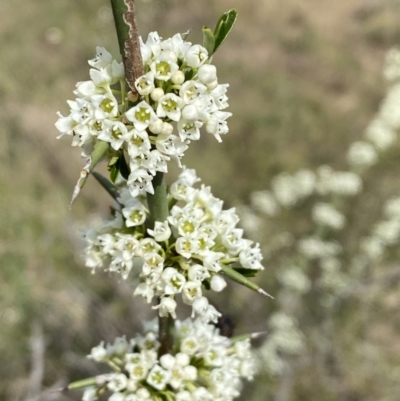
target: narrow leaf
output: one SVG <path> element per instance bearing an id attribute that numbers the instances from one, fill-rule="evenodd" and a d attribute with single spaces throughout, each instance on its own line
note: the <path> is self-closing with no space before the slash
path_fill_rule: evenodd
<path id="1" fill-rule="evenodd" d="M 255 277 L 257 275 L 258 271 L 253 269 L 249 269 L 241 267 L 236 268 L 235 266 L 234 270 L 246 277 Z"/>
<path id="2" fill-rule="evenodd" d="M 95 178 L 106 191 L 112 196 L 114 200 L 118 201 L 118 198 L 120 194 L 117 187 L 114 185 L 108 180 L 104 176 L 97 172 L 92 173 Z"/>
<path id="3" fill-rule="evenodd" d="M 234 280 L 234 281 L 262 294 L 270 297 L 274 298 L 266 292 L 256 284 L 248 279 L 240 273 L 234 269 L 230 267 L 223 265 L 222 264 L 222 269 L 223 273 L 227 275 L 230 279 Z"/>
<path id="4" fill-rule="evenodd" d="M 202 29 L 203 35 L 203 45 L 207 50 L 210 57 L 214 52 L 215 44 L 215 39 L 214 34 L 211 29 L 207 28 L 209 27 L 204 26 Z"/>
<path id="5" fill-rule="evenodd" d="M 232 338 L 231 339 L 231 343 L 234 343 L 242 341 L 249 339 L 251 340 L 256 339 L 260 337 L 264 336 L 268 333 L 266 332 L 256 332 L 252 333 L 249 333 L 241 335 L 236 336 Z"/>
<path id="6" fill-rule="evenodd" d="M 126 161 L 125 157 L 123 153 L 121 153 L 121 155 L 119 159 L 120 171 L 121 174 L 123 178 L 127 180 L 129 177 L 130 173 L 130 169 Z"/>
<path id="7" fill-rule="evenodd" d="M 109 168 L 110 174 L 110 179 L 112 183 L 115 183 L 118 177 L 118 175 L 120 171 L 119 167 L 119 163 L 115 163 Z"/>
<path id="8" fill-rule="evenodd" d="M 82 388 L 96 385 L 97 383 L 96 377 L 92 377 L 90 378 L 89 378 L 77 381 L 69 384 L 68 387 L 69 390 L 78 389 Z"/>
<path id="9" fill-rule="evenodd" d="M 77 381 L 70 383 L 67 387 L 68 390 L 78 389 L 90 386 L 102 386 L 108 382 L 113 378 L 113 374 L 103 374 L 97 376 Z"/>
<path id="10" fill-rule="evenodd" d="M 216 51 L 224 41 L 232 29 L 236 21 L 238 13 L 233 9 L 223 14 L 217 23 L 214 33 L 215 41 L 215 45 L 213 53 L 217 52 Z"/>
<path id="11" fill-rule="evenodd" d="M 91 154 L 87 162 L 84 166 L 80 174 L 80 176 L 75 186 L 71 200 L 69 206 L 71 209 L 73 203 L 79 194 L 81 189 L 82 189 L 86 182 L 89 174 L 93 171 L 96 166 L 102 159 L 109 148 L 109 143 L 104 141 L 97 141 Z"/>

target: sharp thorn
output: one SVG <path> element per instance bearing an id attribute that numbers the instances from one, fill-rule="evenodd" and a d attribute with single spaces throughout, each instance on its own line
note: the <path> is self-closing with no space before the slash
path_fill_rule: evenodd
<path id="1" fill-rule="evenodd" d="M 260 288 L 256 291 L 263 295 L 272 298 L 270 299 L 274 299 L 274 297 L 265 291 L 261 288 Z"/>

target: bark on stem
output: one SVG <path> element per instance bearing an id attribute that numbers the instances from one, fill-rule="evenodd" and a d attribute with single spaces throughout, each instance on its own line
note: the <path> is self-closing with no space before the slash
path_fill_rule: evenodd
<path id="1" fill-rule="evenodd" d="M 136 15 L 134 5 L 134 0 L 111 0 L 111 4 L 117 33 L 120 51 L 123 60 L 125 71 L 126 80 L 132 92 L 137 93 L 134 84 L 135 80 L 144 74 L 143 63 L 140 48 L 140 44 L 138 30 L 136 20 Z"/>
<path id="2" fill-rule="evenodd" d="M 120 52 L 124 63 L 126 80 L 132 91 L 136 93 L 134 83 L 137 78 L 144 74 L 143 63 L 141 55 L 139 38 L 134 5 L 134 0 L 110 0 L 119 44 Z M 167 219 L 169 213 L 166 188 L 163 173 L 158 172 L 152 181 L 154 190 L 154 194 L 147 194 L 148 205 L 152 222 L 158 221 L 163 222 Z M 160 343 L 159 356 L 168 352 L 171 346 L 170 327 L 172 323 L 172 319 L 169 315 L 168 317 L 159 317 L 159 339 Z"/>

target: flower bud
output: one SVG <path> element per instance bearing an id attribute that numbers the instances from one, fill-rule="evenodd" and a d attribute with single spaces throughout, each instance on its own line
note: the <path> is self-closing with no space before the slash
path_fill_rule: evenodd
<path id="1" fill-rule="evenodd" d="M 217 80 L 216 67 L 213 65 L 209 64 L 205 64 L 201 66 L 200 67 L 198 71 L 198 77 L 201 83 L 208 85 L 212 83 Z"/>
<path id="2" fill-rule="evenodd" d="M 182 112 L 182 116 L 185 120 L 190 121 L 194 121 L 198 120 L 198 111 L 196 106 L 192 105 L 187 105 L 183 108 Z"/>
<path id="3" fill-rule="evenodd" d="M 173 131 L 173 126 L 170 124 L 166 122 L 163 123 L 163 127 L 161 133 L 161 134 L 166 135 L 171 135 Z"/>
<path id="4" fill-rule="evenodd" d="M 163 128 L 163 121 L 160 119 L 159 119 L 153 123 L 149 125 L 149 129 L 152 133 L 157 134 L 161 133 Z"/>
<path id="5" fill-rule="evenodd" d="M 190 361 L 190 356 L 184 353 L 180 352 L 175 355 L 176 362 L 179 366 L 183 367 L 189 365 Z"/>
<path id="6" fill-rule="evenodd" d="M 165 369 L 167 370 L 171 370 L 174 367 L 175 363 L 175 358 L 170 354 L 166 354 L 162 356 L 161 355 L 160 362 L 161 366 Z"/>
<path id="7" fill-rule="evenodd" d="M 157 102 L 160 98 L 164 96 L 164 92 L 162 88 L 155 88 L 151 93 L 150 95 L 151 99 Z"/>
<path id="8" fill-rule="evenodd" d="M 183 372 L 182 377 L 183 375 L 184 380 L 191 381 L 195 381 L 197 378 L 197 370 L 195 366 L 189 365 L 190 366 L 186 366 L 183 368 Z"/>
<path id="9" fill-rule="evenodd" d="M 218 85 L 218 81 L 216 78 L 216 80 L 208 84 L 207 87 L 210 91 L 211 90 L 215 89 Z"/>
<path id="10" fill-rule="evenodd" d="M 221 277 L 217 275 L 214 275 L 211 280 L 210 286 L 211 284 L 211 289 L 216 292 L 220 292 L 221 291 L 225 288 L 227 284 L 225 280 Z"/>
<path id="11" fill-rule="evenodd" d="M 171 77 L 171 79 L 172 83 L 177 85 L 181 85 L 185 80 L 185 76 L 183 72 L 179 70 Z"/>

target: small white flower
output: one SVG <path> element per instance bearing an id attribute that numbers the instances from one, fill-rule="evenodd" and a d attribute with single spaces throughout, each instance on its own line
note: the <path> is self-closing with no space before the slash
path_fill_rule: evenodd
<path id="1" fill-rule="evenodd" d="M 158 365 L 154 365 L 154 366 L 149 373 L 147 378 L 146 381 L 149 385 L 158 390 L 163 390 L 166 386 L 171 376 L 170 372 L 162 368 Z"/>
<path id="2" fill-rule="evenodd" d="M 201 83 L 202 83 L 206 85 L 210 84 L 213 82 L 217 79 L 216 68 L 214 65 L 209 64 L 205 64 L 201 66 L 200 67 L 198 71 L 198 77 Z"/>
<path id="3" fill-rule="evenodd" d="M 142 131 L 148 128 L 149 125 L 157 121 L 158 119 L 151 106 L 147 102 L 143 101 L 138 104 L 127 111 L 125 114 L 128 120 L 132 122 L 137 130 Z"/>
<path id="4" fill-rule="evenodd" d="M 82 397 L 82 401 L 94 401 L 98 400 L 97 393 L 97 389 L 94 387 L 89 387 L 84 390 L 84 393 Z"/>
<path id="5" fill-rule="evenodd" d="M 227 284 L 225 280 L 221 277 L 217 275 L 214 275 L 211 280 L 210 285 L 212 290 L 216 292 L 220 292 L 221 291 L 225 288 Z"/>
<path id="6" fill-rule="evenodd" d="M 162 53 L 150 64 L 150 69 L 154 75 L 155 79 L 159 80 L 166 81 L 170 80 L 173 75 L 179 70 L 179 68 L 175 61 L 171 58 L 170 54 Z"/>
<path id="7" fill-rule="evenodd" d="M 115 392 L 119 392 L 125 389 L 126 389 L 127 384 L 128 380 L 126 375 L 124 374 L 117 374 L 113 376 L 113 378 L 108 382 L 107 386 L 110 391 Z"/>
<path id="8" fill-rule="evenodd" d="M 94 59 L 88 61 L 89 65 L 95 68 L 106 68 L 112 61 L 112 55 L 103 47 L 98 46 L 97 48 L 96 46 L 96 55 Z"/>
<path id="9" fill-rule="evenodd" d="M 131 227 L 135 226 L 142 225 L 146 219 L 146 214 L 144 206 L 138 201 L 133 205 L 131 205 L 122 209 L 122 213 L 126 220 L 125 224 L 126 224 L 127 227 Z"/>
<path id="10" fill-rule="evenodd" d="M 154 230 L 149 229 L 147 230 L 150 235 L 154 237 L 154 238 L 157 242 L 161 242 L 166 241 L 170 238 L 171 234 L 171 229 L 169 228 L 168 221 L 163 222 L 156 221 L 154 226 Z"/>
<path id="11" fill-rule="evenodd" d="M 145 96 L 151 94 L 155 88 L 154 81 L 154 74 L 151 72 L 149 72 L 144 75 L 140 77 L 136 80 L 134 85 L 140 95 Z"/>
<path id="12" fill-rule="evenodd" d="M 374 147 L 370 144 L 366 142 L 361 141 L 357 141 L 352 144 L 349 149 L 347 156 L 348 161 L 351 165 L 368 166 L 372 165 L 377 162 L 378 157 L 377 153 Z"/>
<path id="13" fill-rule="evenodd" d="M 167 297 L 162 297 L 159 305 L 151 307 L 154 309 L 159 309 L 159 314 L 161 317 L 165 317 L 169 315 L 169 314 L 175 319 L 176 319 L 176 315 L 175 311 L 177 306 L 176 302 L 173 298 Z"/>
<path id="14" fill-rule="evenodd" d="M 181 274 L 174 268 L 170 267 L 166 267 L 168 268 L 165 268 L 161 276 L 165 284 L 164 292 L 166 295 L 170 295 L 178 293 L 180 293 L 186 281 L 185 277 Z"/>
<path id="15" fill-rule="evenodd" d="M 96 361 L 97 362 L 101 362 L 107 359 L 107 355 L 108 356 L 106 348 L 104 346 L 104 342 L 101 342 L 99 346 L 92 348 L 91 353 L 88 357 Z"/>
<path id="16" fill-rule="evenodd" d="M 208 53 L 206 49 L 202 46 L 200 45 L 193 45 L 186 51 L 185 56 L 186 63 L 191 67 L 194 68 L 199 68 L 208 58 Z"/>
<path id="17" fill-rule="evenodd" d="M 157 111 L 157 116 L 161 118 L 163 117 L 167 117 L 174 121 L 179 121 L 181 114 L 181 110 L 184 105 L 183 100 L 178 96 L 172 93 L 168 93 L 158 100 L 158 104 Z"/>

